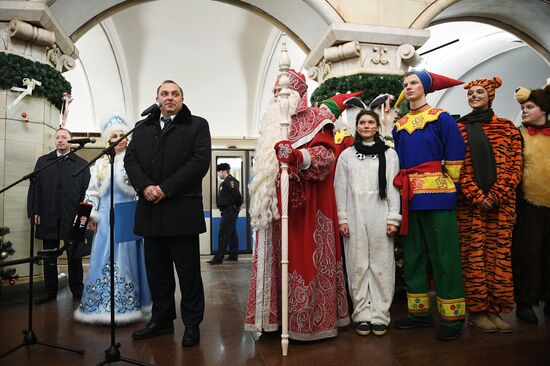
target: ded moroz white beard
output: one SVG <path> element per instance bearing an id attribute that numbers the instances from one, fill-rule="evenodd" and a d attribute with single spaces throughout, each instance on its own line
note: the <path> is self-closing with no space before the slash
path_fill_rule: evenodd
<path id="1" fill-rule="evenodd" d="M 255 152 L 254 161 L 254 165 L 252 171 L 253 178 L 249 186 L 250 198 L 250 209 L 251 225 L 254 231 L 266 228 L 270 222 L 280 217 L 277 205 L 278 203 L 276 186 L 279 166 L 275 153 L 274 147 L 276 143 L 282 139 L 280 125 L 281 118 L 280 103 L 279 97 L 274 97 L 270 103 L 261 120 L 260 135 Z M 289 98 L 289 111 L 292 115 L 297 108 L 300 101 L 300 95 L 292 89 Z"/>

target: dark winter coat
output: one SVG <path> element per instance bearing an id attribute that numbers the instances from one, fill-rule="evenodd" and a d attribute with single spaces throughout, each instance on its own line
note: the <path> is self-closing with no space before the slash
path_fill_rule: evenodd
<path id="1" fill-rule="evenodd" d="M 159 237 L 195 235 L 206 231 L 202 198 L 202 180 L 208 171 L 211 158 L 211 142 L 208 121 L 192 114 L 184 104 L 182 109 L 165 129 L 160 130 L 160 112 L 152 113 L 135 132 L 127 149 L 124 161 L 129 180 L 140 196 L 136 210 L 134 231 L 137 235 Z M 167 196 L 156 204 L 148 201 L 143 196 L 143 189 L 150 185 L 159 185 Z"/>
<path id="2" fill-rule="evenodd" d="M 218 208 L 222 211 L 226 209 L 231 207 L 236 208 L 240 208 L 243 202 L 241 194 L 239 190 L 239 181 L 231 175 L 228 175 L 221 184 L 220 184 L 216 203 Z"/>
<path id="3" fill-rule="evenodd" d="M 27 205 L 28 216 L 40 215 L 41 224 L 36 226 L 36 238 L 50 240 L 60 239 L 66 241 L 80 202 L 84 200 L 90 177 L 89 168 L 74 178 L 72 174 L 87 164 L 86 160 L 73 153 L 64 159 L 39 172 L 29 187 Z M 55 150 L 37 159 L 35 171 L 58 158 Z"/>

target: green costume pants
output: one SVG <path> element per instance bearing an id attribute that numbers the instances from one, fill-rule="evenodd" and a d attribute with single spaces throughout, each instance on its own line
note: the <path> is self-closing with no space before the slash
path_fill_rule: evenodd
<path id="1" fill-rule="evenodd" d="M 465 309 L 463 279 L 461 269 L 459 239 L 456 218 L 454 210 L 428 210 L 424 211 L 410 211 L 409 216 L 409 231 L 408 236 L 404 237 L 403 246 L 405 283 L 407 287 L 408 307 L 409 316 L 420 321 L 432 321 L 432 312 L 430 304 L 428 278 L 428 260 L 430 260 L 436 287 L 437 305 L 443 324 L 455 329 L 461 328 L 464 323 Z"/>

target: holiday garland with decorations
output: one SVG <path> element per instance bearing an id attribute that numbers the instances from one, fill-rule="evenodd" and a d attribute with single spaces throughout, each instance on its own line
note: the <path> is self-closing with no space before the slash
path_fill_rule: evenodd
<path id="1" fill-rule="evenodd" d="M 5 236 L 10 232 L 9 228 L 5 227 L 0 227 L 0 263 L 4 262 L 7 258 L 15 253 L 15 251 L 12 246 L 11 242 L 5 240 Z M 5 269 L 4 267 L 0 267 L 0 280 L 7 280 L 10 284 L 14 284 L 18 276 L 15 269 Z"/>
<path id="2" fill-rule="evenodd" d="M 402 89 L 402 76 L 396 75 L 383 75 L 362 73 L 348 76 L 327 79 L 313 92 L 310 100 L 312 105 L 317 104 L 324 100 L 328 99 L 338 93 L 342 93 L 362 91 L 364 92 L 359 98 L 367 105 L 380 94 L 388 93 L 397 97 Z"/>
<path id="3" fill-rule="evenodd" d="M 13 86 L 24 87 L 22 82 L 24 78 L 30 78 L 40 81 L 42 85 L 36 85 L 33 94 L 41 95 L 47 98 L 53 105 L 60 110 L 63 102 L 61 98 L 64 92 L 71 93 L 71 84 L 63 77 L 61 73 L 49 65 L 33 61 L 17 55 L 0 52 L 0 88 L 8 90 Z"/>

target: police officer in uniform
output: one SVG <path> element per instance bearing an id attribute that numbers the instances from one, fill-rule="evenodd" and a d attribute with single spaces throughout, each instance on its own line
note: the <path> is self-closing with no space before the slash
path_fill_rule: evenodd
<path id="1" fill-rule="evenodd" d="M 239 181 L 230 174 L 230 166 L 226 163 L 217 164 L 217 177 L 224 180 L 220 185 L 216 203 L 221 213 L 221 220 L 218 241 L 219 247 L 214 257 L 207 262 L 210 264 L 222 264 L 226 248 L 229 244 L 230 251 L 228 260 L 233 261 L 237 261 L 238 257 L 237 251 L 238 247 L 238 239 L 236 231 L 236 222 L 243 200 L 239 188 Z"/>

